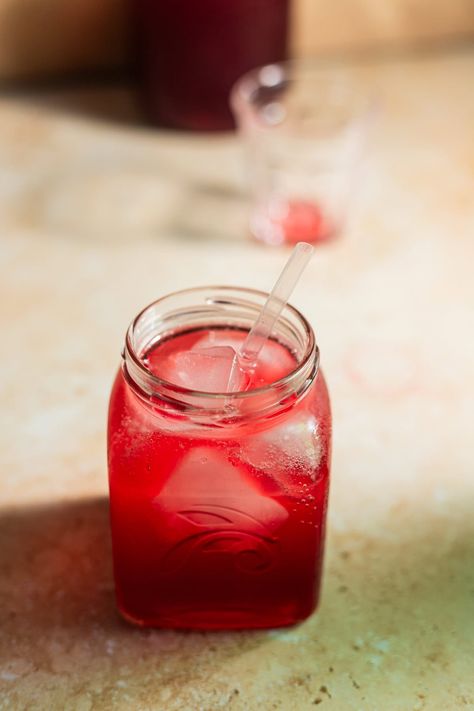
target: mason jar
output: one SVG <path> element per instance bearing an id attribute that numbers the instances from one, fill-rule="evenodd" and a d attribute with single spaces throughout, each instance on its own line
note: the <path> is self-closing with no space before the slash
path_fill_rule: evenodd
<path id="1" fill-rule="evenodd" d="M 313 612 L 318 602 L 322 567 L 330 465 L 331 419 L 327 388 L 319 364 L 319 352 L 311 325 L 296 308 L 286 305 L 260 355 L 261 379 L 247 390 L 229 393 L 193 389 L 159 367 L 173 363 L 183 378 L 183 362 L 193 369 L 206 366 L 199 343 L 242 342 L 268 296 L 263 292 L 243 288 L 205 287 L 176 292 L 150 304 L 134 319 L 127 332 L 121 363 L 110 397 L 108 433 L 108 456 L 112 539 L 117 605 L 125 619 L 142 626 L 213 629 L 260 628 L 288 625 L 301 621 Z M 178 351 L 178 343 L 192 343 L 191 355 Z"/>

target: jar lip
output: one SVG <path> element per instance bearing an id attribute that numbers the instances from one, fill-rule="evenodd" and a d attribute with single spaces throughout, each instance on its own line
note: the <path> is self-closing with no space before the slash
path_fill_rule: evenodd
<path id="1" fill-rule="evenodd" d="M 316 343 L 313 329 L 301 312 L 289 303 L 284 308 L 289 309 L 297 318 L 303 326 L 307 340 L 306 349 L 300 361 L 292 371 L 283 377 L 264 386 L 246 391 L 230 392 L 211 392 L 195 390 L 181 386 L 155 375 L 145 366 L 135 350 L 133 343 L 134 330 L 142 316 L 151 308 L 170 298 L 186 294 L 191 294 L 206 290 L 215 290 L 221 292 L 239 292 L 266 298 L 269 294 L 265 291 L 245 287 L 210 285 L 190 288 L 171 292 L 149 304 L 141 310 L 133 320 L 127 330 L 125 344 L 125 360 L 129 357 L 136 369 L 156 388 L 156 392 L 164 389 L 188 397 L 206 398 L 208 402 L 222 402 L 230 400 L 241 400 L 261 395 L 270 391 L 275 388 L 285 388 L 308 368 L 310 361 L 314 359 L 315 376 L 319 368 L 319 349 Z"/>

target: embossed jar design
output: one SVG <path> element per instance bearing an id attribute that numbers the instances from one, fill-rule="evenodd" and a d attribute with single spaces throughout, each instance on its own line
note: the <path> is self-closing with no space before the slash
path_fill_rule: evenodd
<path id="1" fill-rule="evenodd" d="M 329 477 L 331 419 L 328 395 L 319 364 L 319 353 L 311 326 L 297 310 L 287 305 L 262 353 L 270 372 L 281 354 L 293 363 L 286 375 L 257 388 L 231 394 L 192 390 L 157 376 L 148 365 L 147 352 L 186 334 L 207 336 L 222 333 L 245 337 L 267 295 L 261 292 L 228 287 L 205 287 L 176 293 L 152 303 L 137 316 L 128 330 L 122 363 L 112 390 L 109 412 L 108 451 L 111 522 L 117 602 L 123 617 L 139 625 L 211 629 L 268 627 L 292 624 L 307 617 L 315 608 L 319 594 Z"/>

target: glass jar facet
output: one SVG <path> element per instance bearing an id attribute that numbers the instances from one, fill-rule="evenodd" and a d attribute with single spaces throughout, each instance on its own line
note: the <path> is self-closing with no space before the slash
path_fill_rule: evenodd
<path id="1" fill-rule="evenodd" d="M 330 445 L 330 410 L 326 386 L 318 365 L 318 352 L 310 326 L 297 310 L 287 305 L 271 337 L 293 353 L 296 366 L 291 373 L 266 387 L 235 394 L 197 392 L 176 386 L 149 373 L 142 359 L 150 344 L 192 330 L 225 327 L 248 330 L 267 295 L 251 290 L 210 287 L 179 292 L 148 306 L 135 320 L 128 331 L 123 364 L 117 375 L 110 399 L 108 440 L 111 519 L 116 590 L 119 609 L 126 618 L 140 625 L 212 629 L 268 627 L 292 624 L 307 617 L 317 605 L 322 561 L 329 475 Z"/>

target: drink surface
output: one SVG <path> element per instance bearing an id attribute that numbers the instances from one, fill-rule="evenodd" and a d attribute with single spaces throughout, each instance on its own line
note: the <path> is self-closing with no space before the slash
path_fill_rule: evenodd
<path id="1" fill-rule="evenodd" d="M 120 610 L 127 619 L 143 625 L 198 628 L 251 628 L 292 624 L 310 615 L 318 601 L 328 484 L 329 430 L 329 402 L 321 372 L 303 398 L 295 401 L 275 415 L 217 427 L 200 425 L 185 414 L 167 413 L 140 398 L 120 370 L 112 392 L 109 417 L 109 470 L 112 530 L 117 599 Z M 206 379 L 210 363 L 199 359 L 199 348 L 239 348 L 247 332 L 225 328 L 193 330 L 167 339 L 143 355 L 143 362 L 154 375 L 189 388 Z M 297 364 L 293 356 L 282 344 L 269 340 L 265 345 L 251 382 L 244 384 L 248 390 L 268 385 L 291 372 Z"/>
<path id="2" fill-rule="evenodd" d="M 232 366 L 232 358 L 240 349 L 248 333 L 240 329 L 220 328 L 211 330 L 200 329 L 189 331 L 166 340 L 146 353 L 143 360 L 148 369 L 155 375 L 183 387 L 210 392 L 226 392 L 227 377 Z M 241 377 L 239 390 L 250 390 L 271 384 L 289 374 L 296 367 L 296 361 L 290 352 L 282 345 L 272 340 L 263 347 L 256 365 L 250 375 Z"/>

